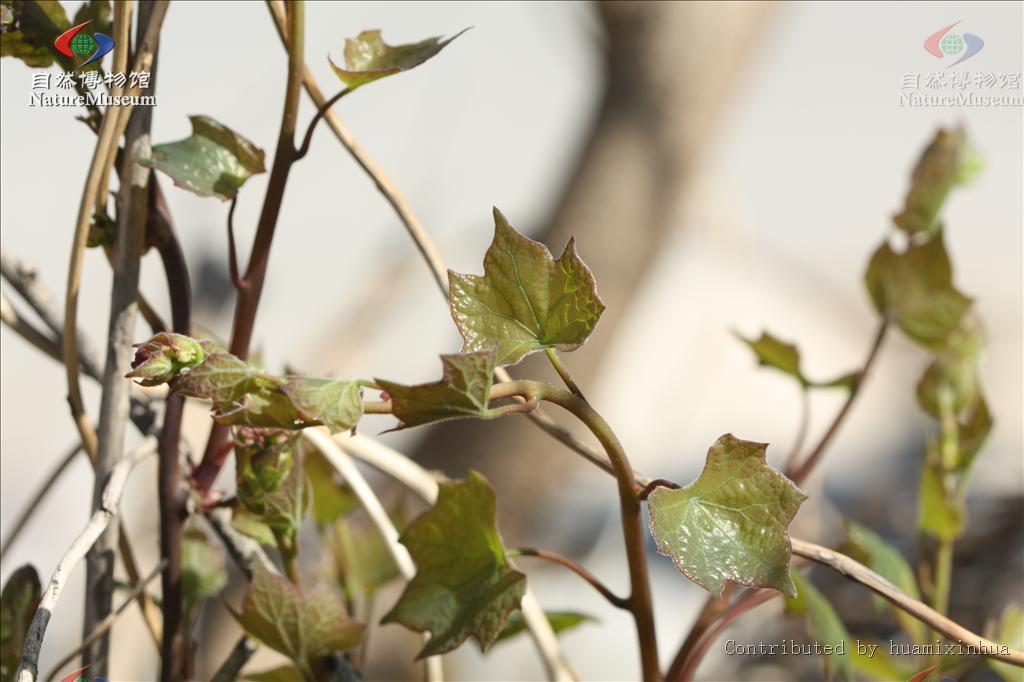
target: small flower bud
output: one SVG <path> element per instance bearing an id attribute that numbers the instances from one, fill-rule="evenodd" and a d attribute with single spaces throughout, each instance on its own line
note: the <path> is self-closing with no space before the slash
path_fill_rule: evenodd
<path id="1" fill-rule="evenodd" d="M 194 367 L 203 361 L 206 356 L 202 343 L 185 335 L 163 332 L 154 336 L 144 343 L 135 345 L 136 351 L 131 370 L 125 377 L 138 379 L 141 386 L 154 386 L 169 382 L 175 378 L 182 370 Z"/>

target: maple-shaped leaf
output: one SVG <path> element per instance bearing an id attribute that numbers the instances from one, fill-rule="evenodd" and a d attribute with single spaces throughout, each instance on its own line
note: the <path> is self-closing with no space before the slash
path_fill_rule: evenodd
<path id="1" fill-rule="evenodd" d="M 797 594 L 786 601 L 786 608 L 791 613 L 807 615 L 807 629 L 810 639 L 822 647 L 825 678 L 830 680 L 839 677 L 848 681 L 852 676 L 852 659 L 850 654 L 849 637 L 848 632 L 832 606 L 828 601 L 806 577 L 799 573 L 794 573 L 793 578 L 797 588 Z"/>
<path id="2" fill-rule="evenodd" d="M 888 243 L 883 243 L 871 258 L 865 278 L 868 290 L 878 312 L 893 319 L 908 337 L 929 348 L 942 348 L 950 336 L 959 326 L 962 318 L 971 305 L 971 300 L 956 289 L 952 282 L 952 267 L 940 233 L 925 244 L 910 244 L 904 253 L 896 253 Z"/>
<path id="3" fill-rule="evenodd" d="M 328 427 L 332 434 L 354 428 L 362 415 L 361 387 L 359 381 L 354 381 L 323 377 L 291 376 L 279 389 L 298 410 L 301 417 L 308 422 L 316 422 Z"/>
<path id="4" fill-rule="evenodd" d="M 232 199 L 243 184 L 251 175 L 265 172 L 264 152 L 242 136 L 211 118 L 204 116 L 190 116 L 193 133 L 190 137 L 170 143 L 154 145 L 149 156 L 135 159 L 140 163 L 165 173 L 173 179 L 175 184 L 200 196 L 216 196 L 224 200 Z"/>
<path id="5" fill-rule="evenodd" d="M 25 637 L 41 597 L 41 587 L 37 572 L 31 565 L 24 565 L 11 573 L 3 587 L 0 597 L 0 679 L 5 681 L 14 679 L 22 654 Z"/>
<path id="6" fill-rule="evenodd" d="M 413 521 L 399 539 L 408 548 L 417 568 L 416 576 L 407 585 L 399 601 L 381 622 L 396 622 L 416 631 L 430 631 L 431 637 L 417 658 L 440 654 L 454 649 L 472 635 L 477 641 L 485 652 L 500 634 L 510 613 L 518 608 L 526 587 L 524 575 L 511 568 L 496 527 L 494 492 L 482 475 L 471 471 L 467 481 L 441 483 L 437 501 L 433 507 Z"/>
<path id="7" fill-rule="evenodd" d="M 727 580 L 741 585 L 773 588 L 794 597 L 795 589 L 789 571 L 791 550 L 788 527 L 806 496 L 796 485 L 765 463 L 766 444 L 744 441 L 726 433 L 709 448 L 705 469 L 696 481 L 680 489 L 657 488 L 649 497 L 650 527 L 659 552 L 671 558 L 680 572 L 716 596 L 721 596 Z"/>
<path id="8" fill-rule="evenodd" d="M 408 386 L 384 380 L 377 379 L 378 385 L 388 393 L 392 403 L 392 413 L 401 421 L 398 430 L 435 422 L 466 417 L 488 418 L 492 416 L 488 403 L 495 366 L 494 351 L 487 351 L 452 355 L 441 355 L 443 373 L 441 381 L 420 385 Z"/>
<path id="9" fill-rule="evenodd" d="M 956 185 L 968 182 L 981 167 L 980 157 L 968 142 L 966 134 L 961 128 L 953 131 L 939 130 L 920 158 L 913 172 L 911 187 L 906 197 L 903 210 L 892 218 L 894 223 L 902 230 L 911 235 L 921 234 L 932 235 L 940 228 L 938 217 L 949 191 Z"/>
<path id="10" fill-rule="evenodd" d="M 912 598 L 920 601 L 920 593 L 913 569 L 901 553 L 873 531 L 859 524 L 847 521 L 844 525 L 849 539 L 844 547 L 849 554 L 895 585 Z M 900 626 L 911 636 L 914 642 L 923 643 L 927 638 L 927 629 L 923 623 L 900 609 L 893 609 Z M 876 611 L 881 612 L 889 606 L 889 602 L 873 594 Z"/>
<path id="11" fill-rule="evenodd" d="M 226 351 L 209 345 L 207 354 L 201 362 L 176 375 L 170 382 L 171 389 L 182 395 L 209 400 L 218 405 L 238 403 L 248 394 L 257 391 L 261 384 L 261 380 L 266 381 L 266 377 L 257 368 Z"/>
<path id="12" fill-rule="evenodd" d="M 450 294 L 449 301 L 453 317 L 464 340 L 463 352 L 495 349 L 497 366 L 516 364 L 529 353 L 546 349 L 572 351 L 584 343 L 592 332 L 605 308 L 596 290 L 596 282 L 590 270 L 577 254 L 573 238 L 556 261 L 545 246 L 524 236 L 512 228 L 504 216 L 494 208 L 495 232 L 493 241 L 484 257 L 484 276 L 464 275 L 449 271 Z"/>
<path id="13" fill-rule="evenodd" d="M 416 43 L 390 46 L 381 39 L 381 30 L 369 30 L 361 32 L 356 38 L 346 39 L 344 51 L 344 68 L 338 66 L 328 57 L 331 68 L 339 78 L 350 90 L 382 78 L 413 69 L 436 55 L 448 44 L 469 29 L 465 29 L 456 35 L 444 40 L 440 37 L 432 37 Z"/>
<path id="14" fill-rule="evenodd" d="M 240 612 L 233 614 L 245 632 L 267 646 L 291 658 L 310 680 L 318 658 L 334 652 L 350 650 L 361 640 L 365 626 L 350 617 L 340 596 L 327 583 L 320 583 L 305 593 L 286 579 L 273 575 L 256 562 L 253 568 L 252 580 L 243 598 Z"/>

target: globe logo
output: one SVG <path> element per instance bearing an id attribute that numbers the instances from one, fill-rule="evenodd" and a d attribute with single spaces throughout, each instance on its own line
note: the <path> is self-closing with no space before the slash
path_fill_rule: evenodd
<path id="1" fill-rule="evenodd" d="M 964 50 L 964 42 L 960 35 L 954 34 L 947 34 L 940 42 L 940 50 L 946 55 L 952 56 L 958 54 Z"/>
<path id="2" fill-rule="evenodd" d="M 85 57 L 91 55 L 95 50 L 97 46 L 95 39 L 89 34 L 81 33 L 73 37 L 70 45 L 71 50 L 76 56 Z"/>
<path id="3" fill-rule="evenodd" d="M 958 21 L 935 32 L 925 40 L 924 47 L 927 52 L 940 59 L 962 55 L 946 68 L 950 68 L 963 62 L 977 54 L 984 46 L 984 40 L 980 37 L 971 33 L 956 34 L 948 32 L 960 22 Z"/>
<path id="4" fill-rule="evenodd" d="M 92 21 L 89 20 L 66 31 L 55 39 L 54 46 L 58 52 L 70 58 L 85 58 L 76 68 L 82 68 L 100 59 L 111 51 L 114 46 L 114 41 L 111 37 L 99 32 L 92 34 L 82 32 L 83 28 Z"/>

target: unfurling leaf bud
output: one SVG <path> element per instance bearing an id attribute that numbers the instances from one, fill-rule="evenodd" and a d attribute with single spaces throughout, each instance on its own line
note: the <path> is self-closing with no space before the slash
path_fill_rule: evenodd
<path id="1" fill-rule="evenodd" d="M 125 377 L 138 379 L 139 384 L 145 386 L 155 386 L 172 381 L 182 370 L 194 367 L 205 359 L 206 355 L 202 343 L 187 336 L 173 333 L 161 332 L 144 343 L 135 345 L 136 351 L 131 370 Z"/>

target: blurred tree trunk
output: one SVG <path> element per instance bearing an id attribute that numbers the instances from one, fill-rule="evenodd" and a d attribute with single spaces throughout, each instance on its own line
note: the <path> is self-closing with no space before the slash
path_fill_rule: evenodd
<path id="1" fill-rule="evenodd" d="M 680 206 L 688 178 L 730 103 L 742 101 L 735 89 L 774 8 L 771 4 L 694 2 L 606 2 L 596 4 L 606 33 L 606 91 L 591 138 L 548 226 L 539 237 L 557 255 L 570 236 L 576 235 L 578 249 L 595 274 L 607 309 L 590 342 L 564 359 L 584 391 L 598 371 L 631 298 L 641 286 L 670 229 L 679 222 Z M 452 422 L 431 430 L 415 454 L 424 465 L 461 477 L 469 467 L 482 471 L 497 489 L 503 530 L 511 544 L 539 537 L 526 531 L 537 527 L 546 511 L 541 501 L 561 486 L 571 467 L 587 467 L 565 448 L 518 417 L 491 422 Z M 545 377 L 558 382 L 540 353 L 511 369 L 514 376 Z M 543 482 L 532 474 L 541 467 L 545 473 Z"/>

